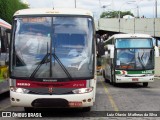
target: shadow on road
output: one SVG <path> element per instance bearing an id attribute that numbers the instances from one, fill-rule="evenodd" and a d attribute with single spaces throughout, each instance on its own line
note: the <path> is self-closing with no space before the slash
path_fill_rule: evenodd
<path id="1" fill-rule="evenodd" d="M 146 87 L 144 87 L 142 83 L 117 83 L 113 85 L 107 80 L 102 82 L 105 82 L 103 83 L 110 87 L 124 88 L 136 88 L 134 89 L 138 88 L 136 89 L 141 88 L 150 88 L 150 86 Z"/>
<path id="2" fill-rule="evenodd" d="M 142 84 L 138 83 L 125 83 L 121 84 L 116 84 L 115 87 L 122 88 L 144 88 L 144 86 Z"/>
<path id="3" fill-rule="evenodd" d="M 10 95 L 9 91 L 1 94 L 0 95 L 0 101 L 5 99 L 9 97 Z"/>

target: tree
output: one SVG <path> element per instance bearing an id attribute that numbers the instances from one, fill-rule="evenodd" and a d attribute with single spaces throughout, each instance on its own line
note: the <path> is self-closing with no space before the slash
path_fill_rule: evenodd
<path id="1" fill-rule="evenodd" d="M 12 21 L 13 14 L 18 10 L 23 9 L 29 8 L 28 7 L 28 5 L 23 3 L 19 0 L 0 0 L 0 18 L 8 22 L 9 23 L 13 22 Z"/>
<path id="2" fill-rule="evenodd" d="M 125 12 L 119 11 L 106 11 L 108 12 L 103 12 L 100 17 L 101 18 L 119 18 L 119 14 L 121 19 L 122 18 L 124 17 L 122 16 L 129 15 L 134 16 L 133 13 L 132 13 L 129 11 L 123 11 Z"/>

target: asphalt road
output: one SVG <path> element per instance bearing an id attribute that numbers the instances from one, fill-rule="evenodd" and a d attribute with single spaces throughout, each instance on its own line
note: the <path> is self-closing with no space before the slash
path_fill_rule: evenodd
<path id="1" fill-rule="evenodd" d="M 103 78 L 99 75 L 97 82 L 96 102 L 95 103 L 91 110 L 91 112 L 86 113 L 84 112 L 80 109 L 49 109 L 34 111 L 38 113 L 40 112 L 39 116 L 42 116 L 42 118 L 29 118 L 36 120 L 41 119 L 45 120 L 46 119 L 53 119 L 53 118 L 57 120 L 61 119 L 70 120 L 74 119 L 79 120 L 110 120 L 141 120 L 159 120 L 160 118 L 160 117 L 156 117 L 157 115 L 155 111 L 160 111 L 160 79 L 155 79 L 155 82 L 151 83 L 150 82 L 148 87 L 144 88 L 142 84 L 120 84 L 116 86 L 113 86 L 108 83 L 104 82 Z M 13 112 L 17 111 L 24 114 L 24 109 L 21 107 L 14 107 L 10 106 L 9 93 L 4 93 L 6 94 L 1 94 L 0 101 L 0 111 L 6 111 L 8 112 L 13 111 Z M 8 119 L 18 119 L 20 118 L 10 117 L 12 118 L 6 118 Z M 130 112 L 132 115 L 132 117 L 127 116 Z M 0 120 L 7 119 L 3 117 L 2 117 L 1 116 Z M 144 117 L 144 115 L 148 115 L 150 117 Z M 22 118 L 25 119 L 29 119 L 27 118 Z"/>

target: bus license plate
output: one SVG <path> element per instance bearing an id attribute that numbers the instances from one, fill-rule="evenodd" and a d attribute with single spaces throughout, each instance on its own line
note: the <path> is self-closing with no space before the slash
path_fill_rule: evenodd
<path id="1" fill-rule="evenodd" d="M 82 102 L 69 102 L 69 106 L 74 107 L 82 106 Z"/>
<path id="2" fill-rule="evenodd" d="M 132 78 L 132 81 L 139 81 L 139 79 L 137 78 Z"/>

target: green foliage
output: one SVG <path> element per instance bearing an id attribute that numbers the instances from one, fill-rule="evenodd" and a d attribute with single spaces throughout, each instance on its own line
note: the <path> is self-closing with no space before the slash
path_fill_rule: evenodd
<path id="1" fill-rule="evenodd" d="M 0 18 L 8 22 L 9 23 L 13 22 L 12 21 L 12 17 L 14 13 L 18 10 L 28 8 L 28 5 L 23 3 L 19 0 L 0 0 Z"/>
<path id="2" fill-rule="evenodd" d="M 106 11 L 108 12 L 103 12 L 100 17 L 101 18 L 119 18 L 119 14 L 120 15 L 120 19 L 121 18 L 126 15 L 129 15 L 134 16 L 133 13 L 132 13 L 129 11 L 123 11 L 125 12 L 119 11 Z"/>

